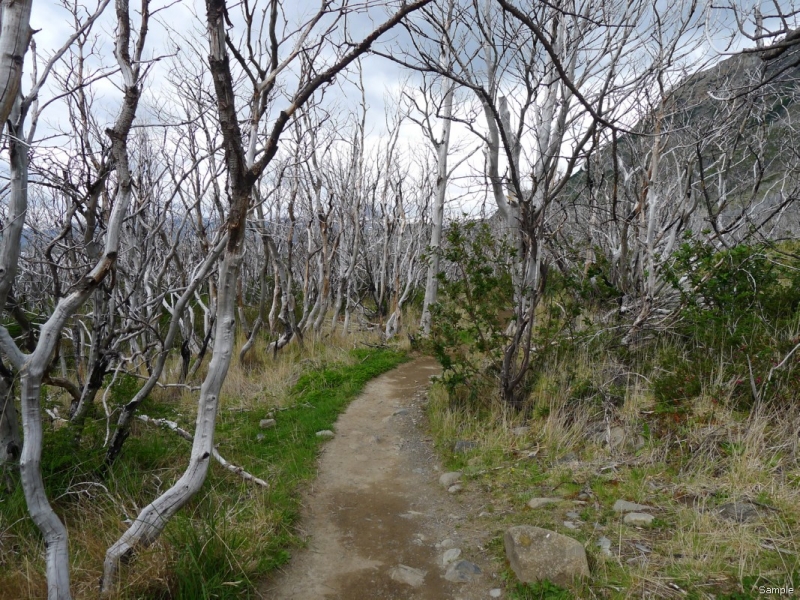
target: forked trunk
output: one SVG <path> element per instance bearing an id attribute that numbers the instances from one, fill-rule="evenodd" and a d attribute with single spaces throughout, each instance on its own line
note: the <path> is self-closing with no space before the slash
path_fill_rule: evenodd
<path id="1" fill-rule="evenodd" d="M 106 554 L 101 588 L 102 594 L 110 594 L 115 588 L 120 560 L 129 555 L 135 547 L 148 545 L 157 539 L 170 519 L 187 503 L 200 488 L 205 480 L 213 448 L 215 426 L 220 391 L 230 365 L 235 343 L 236 307 L 236 289 L 241 258 L 239 244 L 228 248 L 220 267 L 218 305 L 214 346 L 207 374 L 201 387 L 193 443 L 188 466 L 181 477 L 164 493 L 143 509 L 126 532 L 109 549 Z"/>

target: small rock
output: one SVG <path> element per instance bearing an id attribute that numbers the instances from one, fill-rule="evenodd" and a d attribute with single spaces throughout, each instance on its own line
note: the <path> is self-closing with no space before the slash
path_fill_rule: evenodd
<path id="1" fill-rule="evenodd" d="M 274 428 L 276 425 L 276 420 L 272 418 L 267 418 L 269 419 L 263 419 L 259 422 L 259 426 L 261 429 L 265 429 Z"/>
<path id="2" fill-rule="evenodd" d="M 458 548 L 452 548 L 446 551 L 445 551 L 442 557 L 442 565 L 446 566 L 458 559 L 461 555 L 462 551 Z"/>
<path id="3" fill-rule="evenodd" d="M 489 596 L 492 598 L 500 598 L 502 594 L 502 590 L 499 588 L 494 588 L 489 591 Z"/>
<path id="4" fill-rule="evenodd" d="M 393 416 L 401 416 L 409 414 L 409 410 L 405 408 L 401 408 L 393 412 Z"/>
<path id="5" fill-rule="evenodd" d="M 562 500 L 559 498 L 532 498 L 527 504 L 527 506 L 533 509 L 537 509 L 547 505 L 560 502 Z"/>
<path id="6" fill-rule="evenodd" d="M 548 580 L 563 587 L 572 584 L 576 578 L 587 577 L 590 573 L 585 551 L 582 544 L 576 540 L 549 530 L 525 525 L 512 527 L 505 532 L 504 539 L 505 551 L 511 567 L 521 582 L 526 583 Z"/>
<path id="7" fill-rule="evenodd" d="M 475 564 L 465 560 L 460 560 L 451 564 L 444 575 L 445 579 L 449 581 L 462 583 L 472 581 L 475 577 L 481 573 L 480 568 Z"/>
<path id="8" fill-rule="evenodd" d="M 446 488 L 450 487 L 460 480 L 463 472 L 449 472 L 441 475 L 439 481 L 442 486 Z"/>
<path id="9" fill-rule="evenodd" d="M 258 441 L 262 441 L 264 440 L 266 436 L 263 434 L 261 433 L 256 435 L 256 440 Z"/>
<path id="10" fill-rule="evenodd" d="M 569 528 L 567 529 L 576 530 L 580 528 L 573 522 L 571 521 L 564 521 L 563 523 L 565 527 Z"/>
<path id="11" fill-rule="evenodd" d="M 597 546 L 601 547 L 600 548 L 602 553 L 610 557 L 612 554 L 610 550 L 612 544 L 610 539 L 604 536 L 603 536 L 598 539 Z"/>
<path id="12" fill-rule="evenodd" d="M 758 508 L 753 504 L 746 502 L 734 502 L 724 504 L 717 508 L 718 513 L 722 518 L 740 523 L 748 522 L 757 519 L 759 515 Z"/>
<path id="13" fill-rule="evenodd" d="M 626 513 L 631 512 L 641 511 L 650 509 L 650 507 L 632 502 L 630 502 L 623 500 L 617 500 L 613 506 L 613 510 L 616 512 Z"/>
<path id="14" fill-rule="evenodd" d="M 322 430 L 317 432 L 316 431 L 316 436 L 322 438 L 329 439 L 334 437 L 335 435 L 333 431 L 329 430 Z"/>
<path id="15" fill-rule="evenodd" d="M 590 500 L 591 499 L 591 495 L 587 492 L 582 492 L 578 494 L 577 499 L 578 501 L 582 501 L 585 502 Z"/>
<path id="16" fill-rule="evenodd" d="M 620 426 L 616 426 L 611 428 L 607 435 L 605 440 L 608 444 L 610 448 L 616 448 L 622 446 L 625 440 L 626 434 L 624 428 Z"/>
<path id="17" fill-rule="evenodd" d="M 390 570 L 390 577 L 394 580 L 412 587 L 418 587 L 423 584 L 426 572 L 415 568 L 400 564 Z"/>
<path id="18" fill-rule="evenodd" d="M 521 426 L 519 427 L 514 427 L 511 431 L 512 435 L 520 437 L 526 435 L 530 432 L 531 428 L 527 426 Z"/>
<path id="19" fill-rule="evenodd" d="M 574 520 L 579 520 L 580 518 L 580 514 L 574 511 L 568 511 L 567 513 L 566 511 L 566 516 Z"/>
<path id="20" fill-rule="evenodd" d="M 436 544 L 436 548 L 452 548 L 455 546 L 455 542 L 451 539 L 447 538 Z"/>
<path id="21" fill-rule="evenodd" d="M 453 452 L 457 454 L 462 454 L 470 452 L 478 447 L 478 443 L 473 441 L 467 441 L 459 440 L 461 441 L 456 441 L 453 448 Z"/>
<path id="22" fill-rule="evenodd" d="M 458 492 L 462 491 L 463 487 L 459 484 L 454 484 L 448 488 L 448 492 L 452 494 L 458 493 Z"/>
<path id="23" fill-rule="evenodd" d="M 651 525 L 654 519 L 653 515 L 647 513 L 635 512 L 630 512 L 625 515 L 624 519 L 624 523 L 629 525 L 640 526 L 647 526 Z"/>

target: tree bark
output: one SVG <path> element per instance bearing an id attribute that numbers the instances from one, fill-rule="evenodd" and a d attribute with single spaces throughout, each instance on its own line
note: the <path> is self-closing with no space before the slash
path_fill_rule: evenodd
<path id="1" fill-rule="evenodd" d="M 7 464 L 16 462 L 19 458 L 22 444 L 20 434 L 16 407 L 14 401 L 13 389 L 10 380 L 4 376 L 0 376 L 0 471 L 4 470 Z"/>
<path id="2" fill-rule="evenodd" d="M 0 127 L 4 126 L 8 120 L 19 94 L 24 58 L 33 32 L 29 26 L 32 4 L 32 0 L 1 0 L 0 5 Z"/>

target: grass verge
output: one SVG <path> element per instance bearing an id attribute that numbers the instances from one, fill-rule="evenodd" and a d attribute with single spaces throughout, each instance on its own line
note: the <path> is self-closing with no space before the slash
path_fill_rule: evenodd
<path id="1" fill-rule="evenodd" d="M 334 352 L 322 344 L 295 355 L 287 354 L 275 368 L 296 382 L 281 389 L 264 390 L 258 366 L 240 374 L 236 385 L 256 392 L 246 399 L 229 389 L 218 419 L 216 441 L 222 456 L 270 483 L 269 490 L 255 487 L 213 463 L 204 488 L 169 525 L 163 537 L 140 553 L 124 571 L 119 598 L 159 599 L 252 598 L 258 581 L 289 558 L 291 550 L 300 543 L 294 528 L 299 515 L 301 486 L 315 476 L 317 453 L 322 442 L 315 432 L 332 428 L 338 416 L 369 380 L 405 361 L 405 353 L 390 349 L 360 349 Z M 137 511 L 179 476 L 189 452 L 189 444 L 168 431 L 138 422 L 119 460 L 107 477 L 99 478 L 105 420 L 90 421 L 79 447 L 74 446 L 67 429 L 47 431 L 43 469 L 49 497 L 69 528 L 72 557 L 73 592 L 76 598 L 95 597 L 104 553 Z M 40 598 L 46 595 L 41 540 L 27 516 L 20 487 L 0 498 L 0 599 Z M 172 419 L 191 432 L 194 415 L 189 395 L 149 402 L 141 411 L 147 415 Z M 262 430 L 258 423 L 270 413 L 276 418 L 276 427 Z"/>
<path id="2" fill-rule="evenodd" d="M 660 401 L 646 381 L 655 378 L 654 373 L 632 374 L 613 361 L 570 352 L 543 365 L 530 395 L 528 412 L 516 413 L 484 398 L 469 404 L 450 396 L 441 383 L 430 391 L 429 422 L 435 440 L 449 469 L 464 471 L 466 485 L 487 493 L 489 501 L 478 525 L 496 534 L 490 548 L 495 559 L 506 568 L 506 593 L 513 599 L 608 598 L 618 600 L 637 598 L 673 598 L 742 600 L 761 597 L 759 587 L 800 587 L 800 455 L 796 433 L 800 428 L 800 410 L 790 406 L 741 410 L 735 399 L 721 399 L 715 390 L 702 392 L 682 409 L 679 419 L 659 411 Z M 550 584 L 521 585 L 506 564 L 502 536 L 507 527 L 523 524 L 545 527 L 581 541 L 587 551 L 592 575 L 583 585 L 566 591 Z M 611 507 L 619 499 L 645 504 L 656 519 L 650 527 L 629 526 Z M 724 506 L 739 502 L 755 507 L 754 517 L 741 522 L 725 513 Z M 526 505 L 532 497 L 557 497 L 561 501 L 535 510 Z M 478 442 L 468 453 L 453 453 L 455 440 Z M 611 544 L 607 553 L 598 544 L 603 537 Z"/>

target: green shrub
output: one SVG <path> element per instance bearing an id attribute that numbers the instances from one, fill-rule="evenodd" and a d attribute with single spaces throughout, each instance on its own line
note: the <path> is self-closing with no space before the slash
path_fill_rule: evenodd
<path id="1" fill-rule="evenodd" d="M 747 408 L 754 400 L 752 387 L 775 399 L 794 400 L 794 394 L 774 381 L 770 389 L 763 387 L 769 372 L 797 342 L 789 333 L 797 330 L 797 309 L 800 304 L 800 261 L 791 257 L 780 257 L 768 247 L 743 245 L 721 251 L 698 241 L 687 241 L 678 251 L 668 272 L 668 281 L 680 292 L 682 302 L 675 331 L 685 342 L 686 354 L 681 357 L 662 355 L 662 373 L 654 380 L 653 389 L 659 402 L 678 404 L 699 395 L 704 385 L 714 378 L 728 382 L 726 393 L 740 408 Z M 796 377 L 790 364 L 780 375 L 783 379 Z"/>
<path id="2" fill-rule="evenodd" d="M 513 251 L 504 241 L 495 239 L 487 224 L 471 222 L 464 224 L 456 222 L 447 230 L 443 256 L 444 260 L 455 272 L 455 277 L 447 277 L 445 273 L 440 273 L 439 302 L 432 306 L 432 322 L 430 348 L 443 367 L 442 380 L 452 398 L 461 397 L 469 401 L 475 401 L 484 389 L 491 388 L 499 373 L 508 337 L 505 333 L 508 319 L 512 317 L 514 292 L 511 277 Z"/>

